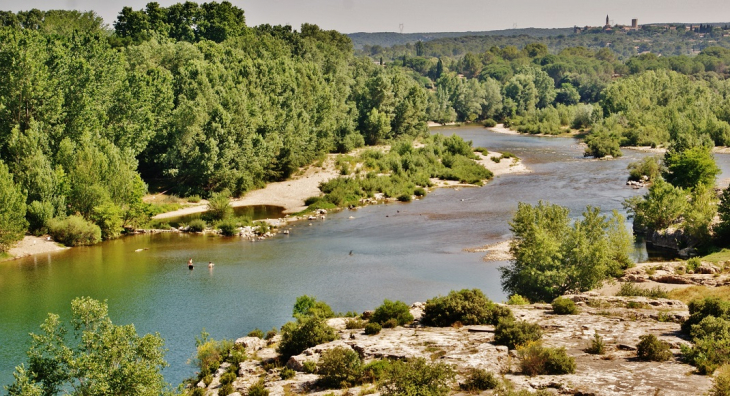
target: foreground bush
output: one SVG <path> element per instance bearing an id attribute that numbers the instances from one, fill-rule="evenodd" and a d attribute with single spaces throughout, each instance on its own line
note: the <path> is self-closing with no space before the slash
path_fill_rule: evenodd
<path id="1" fill-rule="evenodd" d="M 405 362 L 399 361 L 392 362 L 390 369 L 384 375 L 379 387 L 382 396 L 410 395 L 433 396 L 444 396 L 450 393 L 450 385 L 456 375 L 450 365 L 443 363 L 429 363 L 423 357 Z"/>
<path id="2" fill-rule="evenodd" d="M 606 349 L 605 343 L 600 335 L 599 335 L 597 331 L 594 333 L 594 337 L 589 346 L 585 351 L 590 354 L 597 354 L 601 355 L 605 353 Z"/>
<path id="3" fill-rule="evenodd" d="M 414 319 L 409 309 L 408 305 L 401 301 L 392 301 L 385 299 L 382 304 L 374 311 L 370 319 L 371 322 L 375 322 L 383 325 L 390 320 L 393 319 L 401 326 L 412 322 Z"/>
<path id="4" fill-rule="evenodd" d="M 501 320 L 500 320 L 495 329 L 495 336 L 494 343 L 500 345 L 506 345 L 510 349 L 515 349 L 519 346 L 538 341 L 542 338 L 543 333 L 541 327 L 537 324 L 531 323 L 524 321 L 516 321 L 513 319 L 506 318 Z"/>
<path id="5" fill-rule="evenodd" d="M 361 381 L 362 367 L 362 363 L 357 352 L 347 347 L 337 347 L 323 352 L 318 367 L 317 371 L 320 376 L 319 384 L 329 388 L 344 388 L 358 385 Z"/>
<path id="6" fill-rule="evenodd" d="M 726 364 L 719 368 L 717 373 L 715 376 L 715 382 L 710 392 L 710 396 L 730 396 L 730 364 Z"/>
<path id="7" fill-rule="evenodd" d="M 188 225 L 188 229 L 186 229 L 190 232 L 201 232 L 205 230 L 207 226 L 206 222 L 204 220 L 200 219 L 193 219 Z"/>
<path id="8" fill-rule="evenodd" d="M 664 289 L 659 286 L 649 289 L 641 288 L 630 282 L 626 282 L 621 284 L 620 291 L 616 294 L 617 296 L 632 297 L 645 297 L 654 299 L 659 298 L 668 298 L 668 291 Z"/>
<path id="9" fill-rule="evenodd" d="M 297 298 L 293 310 L 293 314 L 294 318 L 305 317 L 334 318 L 334 313 L 331 308 L 327 303 L 317 300 L 315 297 L 304 295 Z"/>
<path id="10" fill-rule="evenodd" d="M 238 227 L 238 226 L 235 220 L 229 218 L 224 220 L 220 223 L 219 222 L 218 227 L 220 230 L 222 235 L 225 236 L 232 236 L 236 235 Z"/>
<path id="11" fill-rule="evenodd" d="M 672 356 L 668 343 L 660 340 L 653 334 L 640 336 L 640 341 L 637 347 L 637 356 L 640 360 L 661 362 L 669 360 Z"/>
<path id="12" fill-rule="evenodd" d="M 48 231 L 55 241 L 59 242 L 67 246 L 73 246 L 92 245 L 101 241 L 101 229 L 96 225 L 87 221 L 82 217 L 73 215 L 61 220 L 57 219 L 51 219 L 48 223 Z"/>
<path id="13" fill-rule="evenodd" d="M 264 381 L 262 380 L 256 384 L 251 386 L 248 391 L 247 396 L 269 396 L 269 391 L 265 388 Z"/>
<path id="14" fill-rule="evenodd" d="M 382 330 L 382 326 L 376 322 L 372 322 L 365 325 L 364 331 L 366 335 L 374 335 L 378 334 Z"/>
<path id="15" fill-rule="evenodd" d="M 693 365 L 697 368 L 698 373 L 705 375 L 711 375 L 716 369 L 725 364 L 730 364 L 730 338 L 716 338 L 712 336 L 693 340 L 694 344 L 691 348 L 685 345 L 681 345 L 682 359 L 686 362 Z"/>
<path id="16" fill-rule="evenodd" d="M 494 374 L 485 370 L 481 369 L 472 368 L 467 375 L 464 383 L 460 384 L 460 388 L 465 391 L 471 392 L 482 391 L 496 388 L 499 384 L 498 379 L 494 375 Z"/>
<path id="17" fill-rule="evenodd" d="M 574 358 L 567 355 L 565 348 L 552 348 L 544 347 L 538 342 L 533 342 L 519 349 L 518 353 L 521 359 L 520 366 L 523 373 L 531 376 L 548 374 L 549 375 L 555 375 L 570 374 L 575 372 L 576 364 Z"/>
<path id="18" fill-rule="evenodd" d="M 450 326 L 459 321 L 462 325 L 497 324 L 500 318 L 513 316 L 509 308 L 499 306 L 495 304 L 484 295 L 480 289 L 464 289 L 460 291 L 452 291 L 446 296 L 442 296 L 427 300 L 422 319 L 423 325 L 442 327 Z"/>
<path id="19" fill-rule="evenodd" d="M 509 297 L 509 298 L 507 302 L 508 305 L 529 305 L 530 303 L 527 299 L 518 294 L 514 294 Z"/>
<path id="20" fill-rule="evenodd" d="M 558 297 L 551 303 L 554 313 L 561 315 L 574 315 L 578 313 L 578 310 L 573 300 L 566 298 L 562 297 Z"/>
<path id="21" fill-rule="evenodd" d="M 299 317 L 296 322 L 289 322 L 284 325 L 281 330 L 282 339 L 278 347 L 277 351 L 286 357 L 296 355 L 302 352 L 306 349 L 318 345 L 335 340 L 335 332 L 333 328 L 327 325 L 325 319 L 317 317 Z"/>
<path id="22" fill-rule="evenodd" d="M 8 394 L 29 396 L 33 395 L 82 394 L 96 395 L 103 394 L 133 394 L 160 395 L 165 393 L 169 385 L 164 382 L 162 370 L 167 364 L 164 359 L 164 340 L 157 334 L 138 335 L 133 325 L 115 325 L 109 317 L 107 304 L 87 297 L 79 297 L 71 301 L 72 317 L 68 324 L 62 322 L 57 314 L 49 314 L 38 334 L 33 334 L 27 354 L 29 361 L 29 366 L 18 365 L 14 374 L 14 382 L 7 387 Z"/>
<path id="23" fill-rule="evenodd" d="M 692 301 L 688 304 L 690 316 L 682 325 L 682 330 L 689 335 L 693 325 L 699 324 L 705 317 L 711 316 L 728 320 L 730 320 L 730 301 L 724 300 L 718 297 L 708 297 Z"/>

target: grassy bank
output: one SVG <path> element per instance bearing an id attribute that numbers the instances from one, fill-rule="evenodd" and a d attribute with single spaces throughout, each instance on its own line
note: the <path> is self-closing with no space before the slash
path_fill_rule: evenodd
<path id="1" fill-rule="evenodd" d="M 433 179 L 449 180 L 467 184 L 479 185 L 493 177 L 493 173 L 475 162 L 477 158 L 470 143 L 455 135 L 448 137 L 438 134 L 427 137 L 417 144 L 403 140 L 394 142 L 390 149 L 369 148 L 354 155 L 340 157 L 336 163 L 341 176 L 321 184 L 320 189 L 325 196 L 309 198 L 306 202 L 309 211 L 322 208 L 349 207 L 362 205 L 365 199 L 376 198 L 390 198 L 405 202 L 410 201 L 415 197 L 426 196 L 428 188 L 433 187 Z"/>

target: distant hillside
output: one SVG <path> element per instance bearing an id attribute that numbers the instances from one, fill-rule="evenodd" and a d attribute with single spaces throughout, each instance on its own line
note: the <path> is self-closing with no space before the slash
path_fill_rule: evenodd
<path id="1" fill-rule="evenodd" d="M 550 37 L 572 33 L 574 28 L 557 28 L 553 29 L 531 28 L 526 28 L 522 29 L 511 29 L 488 31 L 470 32 L 446 32 L 424 33 L 409 33 L 403 34 L 392 32 L 364 33 L 353 33 L 347 35 L 352 39 L 355 49 L 362 49 L 364 45 L 374 46 L 389 47 L 395 45 L 404 45 L 408 43 L 414 43 L 418 41 L 428 41 L 445 38 L 454 38 L 470 36 L 509 36 L 526 35 L 534 37 Z"/>

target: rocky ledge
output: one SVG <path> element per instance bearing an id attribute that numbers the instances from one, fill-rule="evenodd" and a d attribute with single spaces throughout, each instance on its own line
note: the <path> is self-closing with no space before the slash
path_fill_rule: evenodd
<path id="1" fill-rule="evenodd" d="M 335 341 L 310 348 L 286 361 L 286 367 L 297 371 L 295 376 L 283 381 L 279 373 L 284 367 L 275 367 L 277 336 L 269 342 L 247 336 L 236 341 L 246 347 L 248 356 L 255 357 L 240 364 L 234 388 L 240 395 L 245 395 L 250 387 L 262 379 L 271 396 L 288 394 L 337 395 L 377 394 L 373 385 L 343 390 L 319 389 L 316 384 L 318 375 L 304 373 L 304 362 L 318 362 L 323 351 L 339 346 L 354 349 L 365 362 L 381 358 L 398 359 L 420 357 L 450 364 L 456 369 L 458 382 L 470 368 L 486 369 L 511 382 L 516 390 L 534 391 L 544 389 L 556 394 L 595 395 L 682 395 L 706 393 L 712 386 L 712 377 L 693 374 L 694 368 L 678 360 L 680 345 L 688 343 L 680 331 L 680 322 L 688 316 L 687 306 L 679 301 L 663 299 L 652 300 L 641 297 L 610 297 L 588 293 L 566 297 L 575 301 L 581 312 L 575 315 L 555 315 L 548 304 L 510 306 L 516 318 L 539 324 L 544 331 L 543 344 L 550 347 L 565 347 L 569 355 L 575 358 L 577 368 L 574 374 L 530 376 L 519 373 L 519 359 L 516 353 L 494 343 L 494 328 L 490 326 L 473 326 L 436 328 L 419 325 L 423 304 L 416 303 L 410 309 L 417 321 L 408 326 L 382 330 L 380 334 L 369 336 L 360 329 L 345 329 L 346 318 L 329 319 L 329 324 L 337 330 L 338 337 Z M 635 357 L 640 335 L 653 334 L 670 345 L 674 357 L 666 362 L 643 362 Z M 605 355 L 594 355 L 584 352 L 597 332 L 608 346 Z M 228 367 L 221 367 L 206 390 L 206 395 L 218 395 L 219 377 Z M 459 388 L 454 384 L 454 393 Z"/>

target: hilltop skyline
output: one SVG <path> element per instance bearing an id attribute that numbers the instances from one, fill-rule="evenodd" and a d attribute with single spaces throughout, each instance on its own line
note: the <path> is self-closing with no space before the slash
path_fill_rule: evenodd
<path id="1" fill-rule="evenodd" d="M 719 0 L 703 0 L 690 3 L 678 0 L 647 0 L 640 2 L 626 0 L 600 1 L 567 0 L 557 1 L 533 0 L 518 0 L 508 3 L 473 0 L 456 0 L 448 2 L 441 0 L 311 0 L 307 2 L 292 0 L 234 0 L 230 2 L 246 11 L 246 21 L 249 26 L 267 23 L 272 25 L 289 24 L 298 29 L 302 22 L 314 23 L 325 29 L 334 29 L 344 33 L 365 32 L 398 32 L 402 23 L 404 33 L 428 32 L 454 32 L 496 30 L 516 28 L 562 28 L 576 26 L 602 26 L 608 13 L 613 24 L 630 24 L 632 18 L 638 18 L 640 24 L 659 23 L 713 23 L 730 21 L 730 2 Z M 94 10 L 111 26 L 122 7 L 129 6 L 135 9 L 142 9 L 149 0 L 111 0 L 101 3 L 90 0 L 72 0 L 60 1 L 38 0 L 14 1 L 0 0 L 0 9 L 15 12 L 32 8 Z M 167 6 L 179 2 L 174 0 L 159 0 L 160 5 Z"/>

